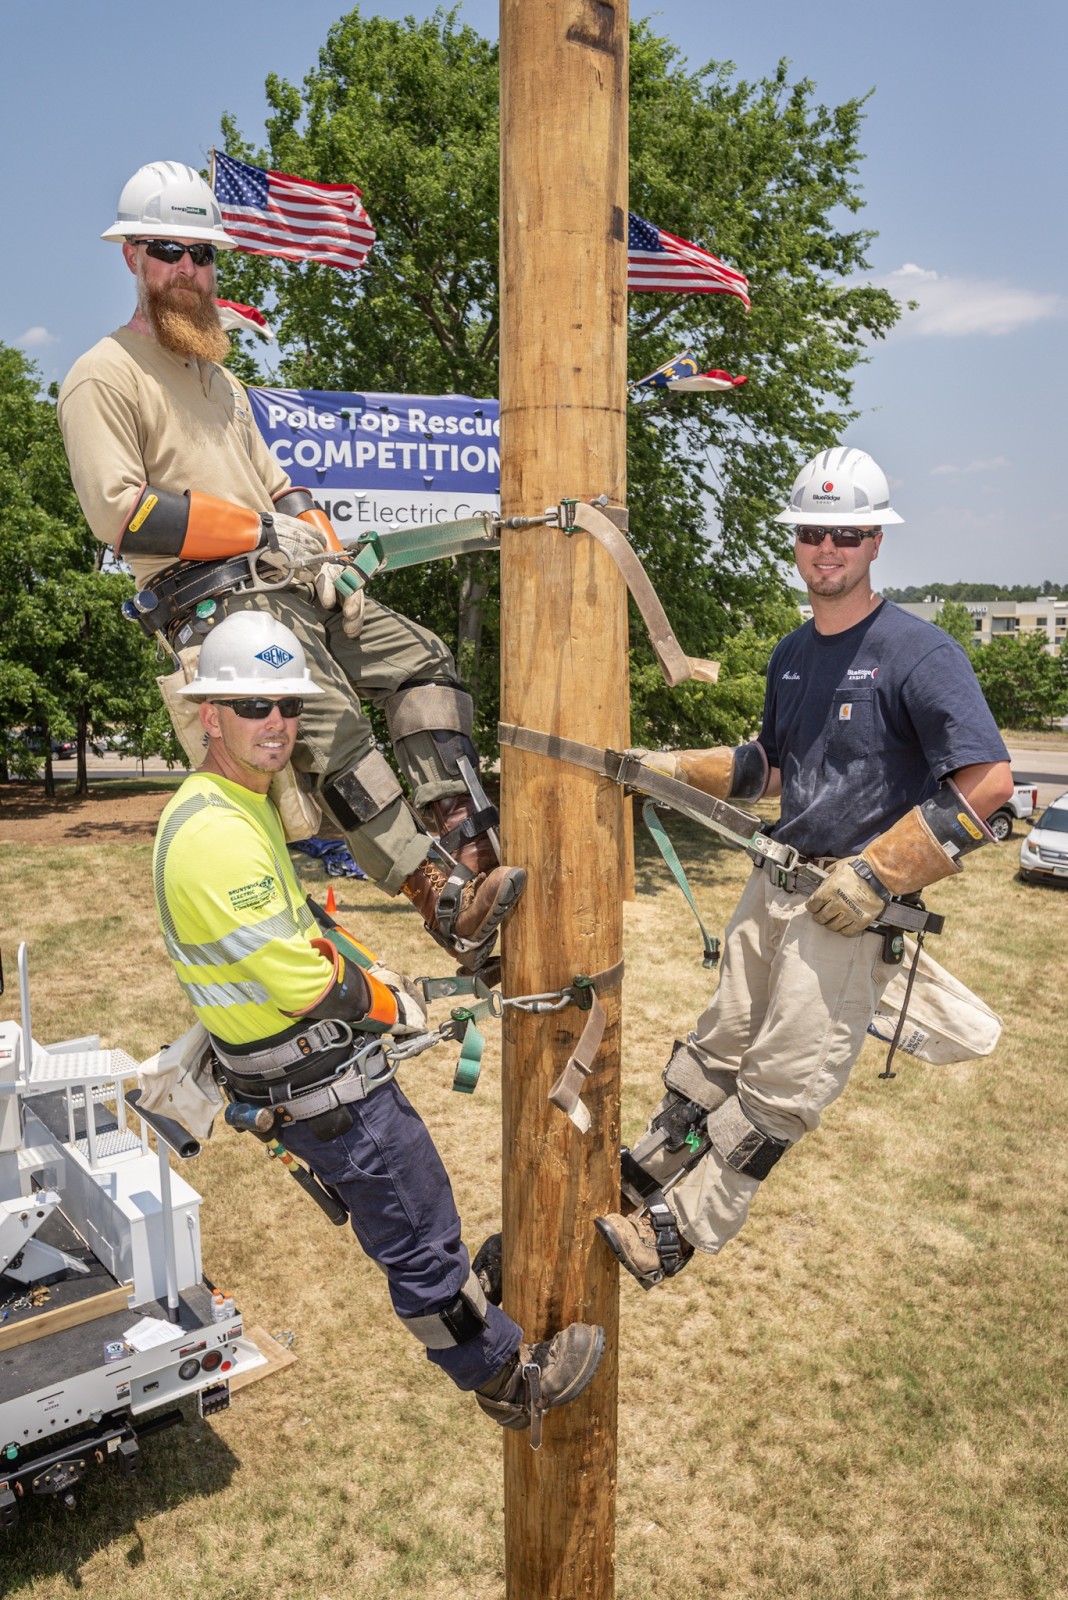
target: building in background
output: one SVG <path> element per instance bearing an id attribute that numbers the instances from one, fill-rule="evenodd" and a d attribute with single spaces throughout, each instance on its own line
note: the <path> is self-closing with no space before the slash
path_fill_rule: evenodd
<path id="1" fill-rule="evenodd" d="M 1039 633 L 1045 635 L 1047 652 L 1055 656 L 1060 654 L 1068 632 L 1068 600 L 1051 596 L 1043 596 L 1033 601 L 958 601 L 972 616 L 974 628 L 974 641 L 978 644 L 987 644 L 1000 635 L 1024 636 Z M 922 603 L 901 603 L 901 609 L 926 620 L 934 621 L 945 602 L 933 599 Z"/>

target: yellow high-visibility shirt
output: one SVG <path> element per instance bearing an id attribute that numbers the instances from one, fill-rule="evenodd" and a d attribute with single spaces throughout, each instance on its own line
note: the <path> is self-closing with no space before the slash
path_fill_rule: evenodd
<path id="1" fill-rule="evenodd" d="M 245 1045 L 267 1040 L 294 1026 L 293 1013 L 310 1006 L 327 989 L 332 964 L 310 945 L 320 932 L 293 870 L 278 813 L 270 800 L 216 774 L 194 773 L 183 783 L 160 817 L 153 857 L 155 896 L 164 940 L 179 980 L 204 1027 L 224 1044 Z"/>

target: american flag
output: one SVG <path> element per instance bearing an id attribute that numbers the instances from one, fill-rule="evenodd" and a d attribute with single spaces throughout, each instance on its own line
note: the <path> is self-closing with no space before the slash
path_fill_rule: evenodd
<path id="1" fill-rule="evenodd" d="M 362 205 L 360 189 L 350 184 L 325 184 L 254 167 L 222 153 L 213 153 L 211 184 L 221 208 L 224 227 L 242 251 L 298 261 L 313 260 L 338 268 L 353 269 L 363 266 L 377 235 Z"/>
<path id="2" fill-rule="evenodd" d="M 741 298 L 748 311 L 750 306 L 747 279 L 702 248 L 665 232 L 631 212 L 628 229 L 628 291 L 633 292 L 723 293 Z"/>

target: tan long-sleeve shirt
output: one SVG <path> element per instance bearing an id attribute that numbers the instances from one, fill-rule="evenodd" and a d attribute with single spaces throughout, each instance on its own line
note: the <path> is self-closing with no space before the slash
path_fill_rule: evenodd
<path id="1" fill-rule="evenodd" d="M 290 478 L 272 457 L 255 422 L 244 386 L 219 364 L 178 357 L 154 339 L 124 326 L 102 340 L 77 360 L 62 385 L 57 412 L 75 488 L 86 519 L 99 541 L 114 547 L 144 484 L 178 493 L 193 489 L 262 512 L 271 512 L 273 500 L 291 486 Z M 140 555 L 129 560 L 136 581 L 142 586 L 169 561 L 161 557 Z"/>

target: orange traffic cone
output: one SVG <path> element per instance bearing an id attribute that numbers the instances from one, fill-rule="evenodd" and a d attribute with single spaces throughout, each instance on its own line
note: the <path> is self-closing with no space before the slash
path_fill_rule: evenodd
<path id="1" fill-rule="evenodd" d="M 326 914 L 333 916 L 337 911 L 337 903 L 332 883 L 328 888 L 325 905 Z"/>

